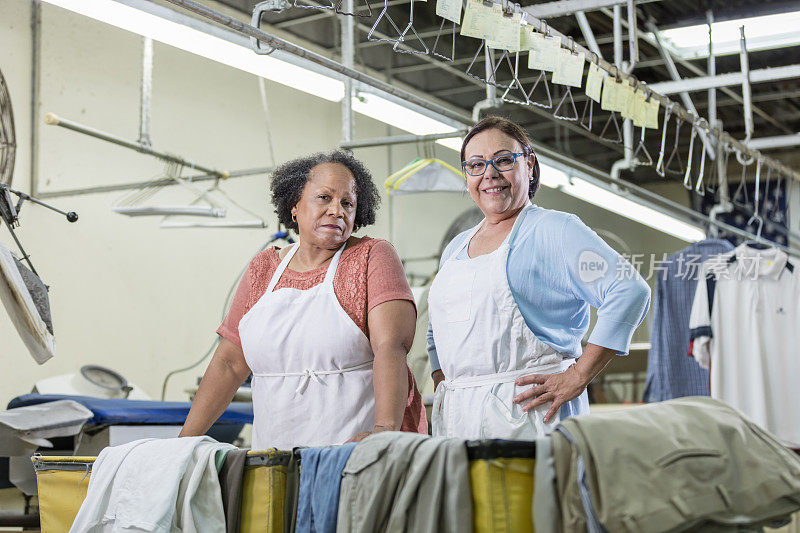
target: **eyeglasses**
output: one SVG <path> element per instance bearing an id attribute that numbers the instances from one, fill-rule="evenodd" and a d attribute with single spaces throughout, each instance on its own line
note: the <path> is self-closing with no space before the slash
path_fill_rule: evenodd
<path id="1" fill-rule="evenodd" d="M 462 166 L 468 175 L 475 176 L 482 176 L 485 172 L 490 164 L 499 172 L 511 171 L 515 167 L 516 157 L 525 156 L 525 153 L 517 153 L 509 152 L 500 154 L 489 160 L 479 159 L 477 158 L 462 162 Z"/>

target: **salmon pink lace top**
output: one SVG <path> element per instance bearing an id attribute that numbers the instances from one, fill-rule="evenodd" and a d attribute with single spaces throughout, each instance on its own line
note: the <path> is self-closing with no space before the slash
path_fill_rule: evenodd
<path id="1" fill-rule="evenodd" d="M 369 339 L 367 316 L 370 310 L 382 303 L 393 300 L 414 300 L 397 253 L 388 241 L 365 237 L 343 250 L 334 280 L 334 292 L 345 311 Z M 265 292 L 274 273 L 280 262 L 277 248 L 272 247 L 256 255 L 241 279 L 229 311 L 217 331 L 219 335 L 241 347 L 238 329 L 239 321 L 252 308 Z M 427 420 L 421 396 L 409 368 L 408 373 L 409 394 L 401 430 L 413 432 L 428 433 Z M 286 268 L 275 289 L 290 288 L 306 290 L 323 282 L 327 269 L 327 265 L 311 271 L 299 272 Z"/>

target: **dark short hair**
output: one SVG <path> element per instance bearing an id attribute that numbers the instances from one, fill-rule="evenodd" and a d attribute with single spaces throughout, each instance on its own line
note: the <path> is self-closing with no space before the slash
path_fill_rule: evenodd
<path id="1" fill-rule="evenodd" d="M 466 147 L 472 137 L 484 131 L 494 129 L 498 130 L 515 139 L 521 145 L 526 156 L 533 153 L 530 139 L 522 127 L 510 120 L 503 117 L 491 115 L 484 118 L 471 128 L 465 137 L 462 144 L 460 155 L 463 162 L 464 160 Z M 532 174 L 529 185 L 529 198 L 533 198 L 539 186 L 540 180 L 540 169 L 538 157 L 536 157 Z"/>
<path id="2" fill-rule="evenodd" d="M 337 163 L 346 167 L 353 175 L 356 186 L 356 211 L 354 225 L 358 229 L 374 223 L 377 209 L 381 199 L 370 172 L 366 167 L 349 152 L 338 150 L 327 153 L 319 153 L 295 159 L 282 164 L 273 171 L 271 185 L 271 200 L 275 207 L 279 222 L 288 228 L 298 231 L 297 223 L 293 221 L 291 211 L 299 201 L 312 169 L 318 165 L 326 163 Z"/>

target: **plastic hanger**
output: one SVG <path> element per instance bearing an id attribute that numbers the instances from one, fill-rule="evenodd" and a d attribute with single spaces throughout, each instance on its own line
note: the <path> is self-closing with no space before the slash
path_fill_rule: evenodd
<path id="1" fill-rule="evenodd" d="M 444 161 L 433 158 L 422 158 L 413 161 L 387 178 L 384 184 L 387 194 L 407 194 L 429 192 L 463 192 L 465 188 L 465 179 L 462 173 Z"/>
<path id="2" fill-rule="evenodd" d="M 640 141 L 634 153 L 632 158 L 634 162 L 637 166 L 653 166 L 653 160 L 650 154 L 645 145 L 645 136 L 646 128 L 642 126 Z M 641 161 L 638 159 L 638 155 L 641 151 L 647 159 Z"/>

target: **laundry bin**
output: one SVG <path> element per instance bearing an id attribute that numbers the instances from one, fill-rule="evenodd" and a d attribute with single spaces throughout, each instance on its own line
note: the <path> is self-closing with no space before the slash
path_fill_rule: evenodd
<path id="1" fill-rule="evenodd" d="M 534 533 L 532 512 L 534 483 L 535 446 L 533 441 L 485 440 L 467 442 L 473 507 L 473 521 L 475 533 Z"/>
<path id="2" fill-rule="evenodd" d="M 46 533 L 61 533 L 69 530 L 85 497 L 95 457 L 37 456 L 32 457 L 37 478 L 41 532 Z M 270 450 L 248 452 L 244 470 L 240 526 L 242 533 L 277 533 L 283 531 L 283 513 L 287 466 L 291 457 L 291 452 Z"/>

